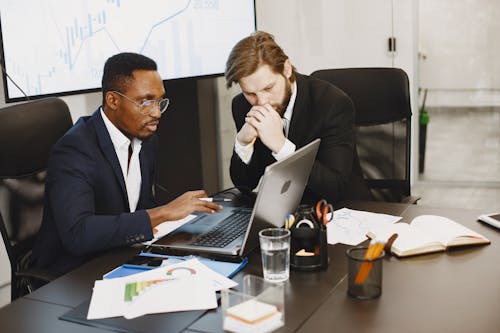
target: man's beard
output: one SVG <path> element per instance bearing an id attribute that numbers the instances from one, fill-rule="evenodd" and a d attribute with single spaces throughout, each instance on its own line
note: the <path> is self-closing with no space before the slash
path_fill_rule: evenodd
<path id="1" fill-rule="evenodd" d="M 278 105 L 275 106 L 276 111 L 282 116 L 283 116 L 290 101 L 292 94 L 292 85 L 289 80 L 285 78 L 286 79 L 285 84 L 285 95 L 282 103 Z"/>

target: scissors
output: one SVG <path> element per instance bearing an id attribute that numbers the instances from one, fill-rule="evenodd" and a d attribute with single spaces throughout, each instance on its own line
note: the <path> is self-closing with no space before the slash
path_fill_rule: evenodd
<path id="1" fill-rule="evenodd" d="M 316 207 L 316 215 L 318 219 L 318 221 L 320 221 L 325 225 L 329 222 L 333 220 L 333 216 L 334 210 L 332 205 L 328 203 L 325 199 L 322 199 L 317 202 Z M 330 216 L 328 215 L 330 212 Z"/>

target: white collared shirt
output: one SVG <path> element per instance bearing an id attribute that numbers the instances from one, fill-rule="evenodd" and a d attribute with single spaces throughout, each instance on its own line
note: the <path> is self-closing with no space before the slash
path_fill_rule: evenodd
<path id="1" fill-rule="evenodd" d="M 111 122 L 101 108 L 100 110 L 102 118 L 110 136 L 112 142 L 119 161 L 126 187 L 130 212 L 134 212 L 136 209 L 140 194 L 141 183 L 142 181 L 139 154 L 142 147 L 142 141 L 136 138 L 131 141 Z M 128 149 L 131 144 L 133 150 L 129 163 L 128 158 Z"/>
<path id="2" fill-rule="evenodd" d="M 295 80 L 292 85 L 292 94 L 289 102 L 285 111 L 283 115 L 284 127 L 286 139 L 284 144 L 282 148 L 276 153 L 272 152 L 272 156 L 277 160 L 280 160 L 292 154 L 296 149 L 296 145 L 288 139 L 289 128 L 292 116 L 297 94 L 297 85 Z M 254 149 L 253 144 L 243 145 L 240 144 L 236 138 L 234 148 L 236 153 L 245 164 L 249 163 L 253 154 Z"/>

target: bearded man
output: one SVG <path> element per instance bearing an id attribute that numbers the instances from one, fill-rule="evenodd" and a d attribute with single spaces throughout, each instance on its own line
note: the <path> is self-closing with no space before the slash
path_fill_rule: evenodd
<path id="1" fill-rule="evenodd" d="M 226 63 L 225 79 L 228 89 L 234 82 L 239 85 L 242 92 L 232 100 L 232 112 L 237 132 L 230 168 L 231 179 L 236 186 L 252 190 L 256 187 L 267 166 L 289 155 L 317 138 L 321 138 L 321 144 L 309 178 L 303 201 L 310 202 L 323 198 L 333 202 L 346 198 L 351 180 L 351 172 L 355 156 L 354 129 L 354 108 L 351 100 L 343 91 L 327 82 L 297 73 L 289 58 L 269 33 L 258 31 L 238 42 L 233 48 Z"/>

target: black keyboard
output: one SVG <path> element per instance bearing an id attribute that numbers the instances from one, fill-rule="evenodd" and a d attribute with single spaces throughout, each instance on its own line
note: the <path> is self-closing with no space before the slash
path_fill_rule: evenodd
<path id="1" fill-rule="evenodd" d="M 240 236 L 245 233 L 251 216 L 251 210 L 241 210 L 229 216 L 208 232 L 199 236 L 192 244 L 196 246 L 215 247 L 223 248 Z"/>

